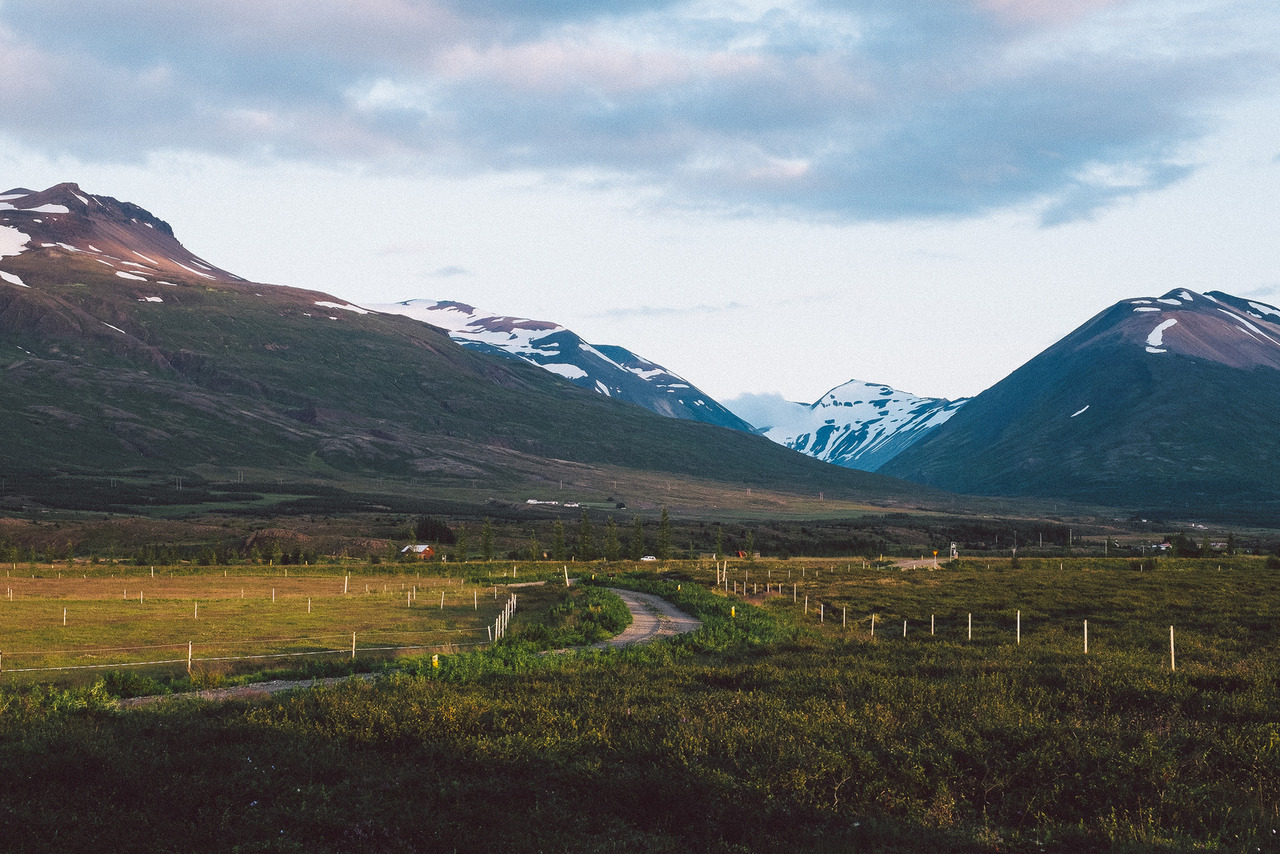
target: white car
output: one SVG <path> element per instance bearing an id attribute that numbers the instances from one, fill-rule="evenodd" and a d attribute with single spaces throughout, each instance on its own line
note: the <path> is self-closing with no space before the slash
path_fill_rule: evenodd
<path id="1" fill-rule="evenodd" d="M 646 555 L 641 558 L 641 561 L 655 561 L 658 559 L 652 555 Z"/>

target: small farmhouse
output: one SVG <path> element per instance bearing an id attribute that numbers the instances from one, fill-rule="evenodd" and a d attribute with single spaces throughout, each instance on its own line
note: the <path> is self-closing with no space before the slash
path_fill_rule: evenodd
<path id="1" fill-rule="evenodd" d="M 435 554 L 434 548 L 429 545 L 423 544 L 412 544 L 405 547 L 400 551 L 402 555 L 416 556 L 420 559 L 425 560 L 431 559 Z"/>

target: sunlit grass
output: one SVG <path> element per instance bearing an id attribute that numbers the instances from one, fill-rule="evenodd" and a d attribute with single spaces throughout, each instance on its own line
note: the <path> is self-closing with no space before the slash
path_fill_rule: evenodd
<path id="1" fill-rule="evenodd" d="M 116 714 L 101 690 L 0 692 L 0 759 L 12 772 L 0 781 L 0 797 L 20 818 L 7 842 L 16 850 L 37 850 L 56 831 L 68 847 L 88 849 L 133 831 L 154 851 L 176 848 L 193 835 L 255 850 L 457 850 L 838 851 L 1267 851 L 1280 825 L 1280 636 L 1274 624 L 1278 572 L 1244 558 L 1218 563 L 1160 561 L 1154 571 L 1119 562 L 966 562 L 936 569 L 873 569 L 857 561 L 730 561 L 727 593 L 710 562 L 672 562 L 641 573 L 595 565 L 596 581 L 660 592 L 704 621 L 693 635 L 645 648 L 564 656 L 543 655 L 519 632 L 485 652 L 402 659 L 382 678 L 228 706 L 178 705 L 141 713 Z M 526 628 L 553 615 L 571 627 L 582 608 L 561 584 L 527 589 Z M 551 581 L 560 566 L 521 567 L 519 573 Z M 1168 625 L 1178 632 L 1177 670 L 1168 659 Z M 473 586 L 498 574 L 496 567 L 474 567 Z M 1081 643 L 1085 619 L 1091 627 L 1088 654 Z M 848 626 L 832 616 L 847 607 Z"/>

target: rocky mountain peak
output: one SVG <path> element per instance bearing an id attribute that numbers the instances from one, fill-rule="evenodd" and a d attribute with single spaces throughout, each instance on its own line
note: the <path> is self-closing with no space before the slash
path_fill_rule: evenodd
<path id="1" fill-rule="evenodd" d="M 37 271 L 64 270 L 70 276 L 76 268 L 96 262 L 111 268 L 116 276 L 126 280 L 159 282 L 165 280 L 220 282 L 243 282 L 243 278 L 216 267 L 191 253 L 177 240 L 170 225 L 139 205 L 85 192 L 74 182 L 64 182 L 38 192 L 19 187 L 0 194 L 0 265 L 10 273 L 3 280 L 14 285 L 26 275 L 38 275 Z M 37 265 L 22 257 L 29 252 L 42 258 Z"/>

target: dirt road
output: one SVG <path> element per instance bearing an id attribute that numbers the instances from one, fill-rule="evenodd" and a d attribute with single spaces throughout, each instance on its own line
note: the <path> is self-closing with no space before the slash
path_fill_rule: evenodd
<path id="1" fill-rule="evenodd" d="M 611 639 L 592 645 L 596 648 L 628 646 L 695 631 L 701 624 L 699 620 L 681 611 L 665 600 L 655 595 L 612 588 L 607 589 L 622 599 L 632 614 L 632 624 L 620 634 Z"/>

